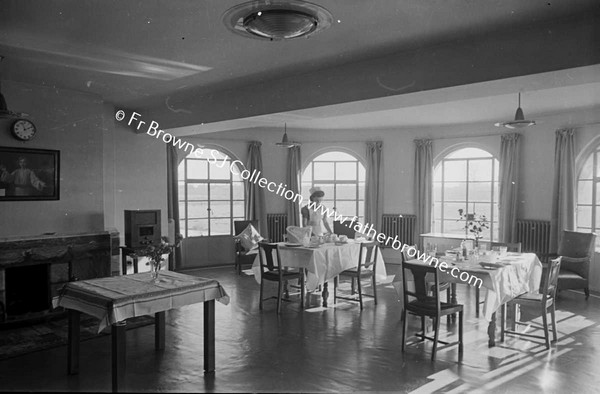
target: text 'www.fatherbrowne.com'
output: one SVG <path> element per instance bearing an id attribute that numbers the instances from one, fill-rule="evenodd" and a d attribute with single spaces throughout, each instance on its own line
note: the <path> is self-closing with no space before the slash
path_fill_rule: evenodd
<path id="1" fill-rule="evenodd" d="M 482 279 L 458 268 L 449 266 L 446 262 L 440 261 L 435 257 L 421 252 L 414 246 L 403 244 L 397 236 L 392 237 L 376 230 L 373 224 L 361 223 L 356 216 L 350 217 L 340 214 L 335 210 L 331 210 L 314 201 L 308 202 L 308 208 L 320 213 L 325 217 L 332 218 L 357 232 L 374 239 L 381 244 L 390 246 L 394 249 L 406 252 L 409 257 L 414 257 L 436 267 L 440 271 L 471 285 L 481 287 Z M 209 164 L 222 168 L 228 164 L 231 173 L 242 178 L 246 182 L 255 184 L 301 206 L 304 197 L 292 190 L 287 189 L 287 184 L 272 182 L 262 176 L 261 171 L 246 169 L 244 164 L 239 159 L 228 163 L 225 157 L 219 163 L 220 153 L 212 149 L 207 160 Z M 133 111 L 126 125 L 132 126 L 132 122 L 136 130 L 144 129 L 144 125 L 147 125 L 146 134 L 161 140 L 166 144 L 171 144 L 177 148 L 194 155 L 198 158 L 206 158 L 203 147 L 187 142 L 159 128 L 158 122 L 154 121 L 148 123 L 140 118 L 141 114 Z M 115 114 L 116 121 L 121 121 L 125 119 L 125 111 L 119 109 Z"/>

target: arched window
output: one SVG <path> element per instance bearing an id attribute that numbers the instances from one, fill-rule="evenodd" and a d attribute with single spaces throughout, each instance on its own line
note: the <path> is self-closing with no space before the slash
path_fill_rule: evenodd
<path id="1" fill-rule="evenodd" d="M 244 204 L 245 194 L 243 181 L 239 175 L 235 174 L 241 172 L 240 168 L 233 172 L 229 169 L 233 160 L 225 153 L 215 149 L 203 149 L 203 155 L 189 154 L 178 166 L 180 230 L 185 237 L 220 235 L 229 235 L 233 233 L 233 220 L 244 220 Z"/>
<path id="2" fill-rule="evenodd" d="M 433 212 L 433 231 L 442 233 L 459 234 L 465 234 L 464 221 L 457 221 L 460 217 L 459 210 L 480 215 L 485 215 L 489 222 L 490 228 L 482 233 L 483 239 L 498 240 L 498 207 L 499 185 L 498 177 L 499 169 L 499 162 L 487 151 L 477 148 L 463 148 L 446 155 L 434 169 L 433 196 L 434 201 Z"/>
<path id="3" fill-rule="evenodd" d="M 600 146 L 599 144 L 584 163 L 579 175 L 577 192 L 577 210 L 576 221 L 578 231 L 587 232 L 594 232 L 598 233 L 600 229 Z M 600 237 L 596 237 L 596 249 L 600 251 Z"/>
<path id="4" fill-rule="evenodd" d="M 308 164 L 302 175 L 302 194 L 304 202 L 309 202 L 309 189 L 315 186 L 320 187 L 325 193 L 323 204 L 326 208 L 333 209 L 340 214 L 349 217 L 357 216 L 360 222 L 364 215 L 365 173 L 365 167 L 357 158 L 347 153 L 339 151 L 331 151 L 318 156 Z"/>

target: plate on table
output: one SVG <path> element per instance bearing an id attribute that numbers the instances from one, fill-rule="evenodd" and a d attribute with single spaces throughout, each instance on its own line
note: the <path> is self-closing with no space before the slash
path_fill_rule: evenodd
<path id="1" fill-rule="evenodd" d="M 479 262 L 479 264 L 482 268 L 490 270 L 494 270 L 500 268 L 504 266 L 503 264 L 494 263 L 486 262 Z"/>
<path id="2" fill-rule="evenodd" d="M 344 245 L 348 243 L 347 241 L 343 242 L 341 241 L 337 241 L 336 240 L 335 245 L 339 246 Z"/>
<path id="3" fill-rule="evenodd" d="M 288 247 L 301 247 L 304 246 L 300 243 L 285 243 L 284 245 Z"/>

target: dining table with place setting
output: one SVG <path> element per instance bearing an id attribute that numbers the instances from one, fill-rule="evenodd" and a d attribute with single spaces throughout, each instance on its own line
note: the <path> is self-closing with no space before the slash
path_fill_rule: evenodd
<path id="1" fill-rule="evenodd" d="M 469 259 L 463 260 L 453 253 L 445 253 L 436 257 L 439 261 L 438 268 L 441 272 L 440 281 L 450 282 L 452 284 L 451 303 L 456 304 L 456 284 L 479 285 L 487 289 L 483 305 L 483 314 L 488 323 L 489 347 L 495 346 L 496 314 L 505 303 L 524 293 L 534 293 L 539 291 L 543 268 L 540 261 L 535 253 L 519 253 L 493 250 L 485 252 L 481 255 L 477 254 L 471 255 Z M 420 262 L 429 265 L 430 260 L 427 262 L 413 258 L 410 262 Z M 401 281 L 401 278 L 395 278 L 394 282 Z M 444 269 L 441 268 L 444 262 Z M 401 288 L 396 284 L 397 289 Z"/>
<path id="2" fill-rule="evenodd" d="M 283 265 L 290 268 L 301 268 L 306 270 L 306 290 L 310 292 L 318 290 L 322 285 L 322 306 L 327 307 L 327 299 L 329 295 L 328 286 L 328 281 L 334 278 L 344 271 L 357 266 L 362 242 L 367 242 L 363 239 L 350 239 L 344 236 L 337 237 L 328 236 L 324 237 L 314 237 L 303 242 L 279 242 L 277 245 Z M 384 281 L 387 277 L 384 261 L 381 253 L 378 248 L 375 271 L 376 281 Z M 258 255 L 252 267 L 255 279 L 260 285 L 261 277 L 260 273 L 261 268 Z"/>

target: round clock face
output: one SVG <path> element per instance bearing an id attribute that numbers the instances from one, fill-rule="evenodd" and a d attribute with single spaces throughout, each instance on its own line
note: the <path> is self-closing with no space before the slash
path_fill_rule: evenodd
<path id="1" fill-rule="evenodd" d="M 29 140 L 35 136 L 36 130 L 35 126 L 30 120 L 20 119 L 13 123 L 12 128 L 12 132 L 15 137 L 21 140 L 25 141 Z"/>

